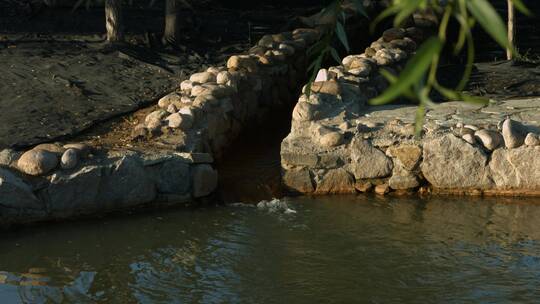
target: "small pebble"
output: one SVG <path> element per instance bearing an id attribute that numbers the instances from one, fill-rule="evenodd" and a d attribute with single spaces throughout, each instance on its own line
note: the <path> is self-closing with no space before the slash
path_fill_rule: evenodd
<path id="1" fill-rule="evenodd" d="M 176 113 L 178 111 L 177 107 L 173 104 L 170 104 L 167 108 L 167 112 L 173 114 L 171 113 Z"/>
<path id="2" fill-rule="evenodd" d="M 77 166 L 78 160 L 79 159 L 77 150 L 76 150 L 72 148 L 68 149 L 63 153 L 60 161 L 62 170 L 63 169 L 71 169 Z"/>
<path id="3" fill-rule="evenodd" d="M 390 189 L 389 185 L 387 184 L 380 184 L 382 185 L 377 185 L 374 190 L 376 194 L 383 195 L 389 193 Z"/>
<path id="4" fill-rule="evenodd" d="M 540 145 L 540 141 L 537 135 L 533 133 L 528 133 L 525 139 L 525 145 L 530 146 L 536 146 Z"/>
<path id="5" fill-rule="evenodd" d="M 475 138 L 479 140 L 483 145 L 486 149 L 492 151 L 503 145 L 504 141 L 503 137 L 500 133 L 496 131 L 488 130 L 483 129 L 475 132 Z"/>
<path id="6" fill-rule="evenodd" d="M 476 131 L 480 130 L 479 129 L 477 126 L 471 125 L 464 125 L 464 128 L 470 129 Z"/>
<path id="7" fill-rule="evenodd" d="M 325 69 L 320 69 L 317 74 L 316 78 L 315 78 L 314 82 L 321 82 L 328 81 L 329 79 L 328 75 L 328 71 Z"/>
<path id="8" fill-rule="evenodd" d="M 517 121 L 510 119 L 506 119 L 502 126 L 502 133 L 504 140 L 506 148 L 516 148 L 523 145 L 525 138 L 528 133 L 524 125 Z"/>
<path id="9" fill-rule="evenodd" d="M 470 144 L 475 144 L 476 141 L 474 135 L 472 134 L 464 134 L 461 138 Z"/>

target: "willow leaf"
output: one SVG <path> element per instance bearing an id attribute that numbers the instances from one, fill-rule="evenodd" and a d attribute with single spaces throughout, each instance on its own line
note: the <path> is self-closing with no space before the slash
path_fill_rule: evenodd
<path id="1" fill-rule="evenodd" d="M 330 48 L 330 53 L 334 60 L 336 60 L 340 65 L 342 61 L 338 53 L 335 48 L 331 47 Z"/>
<path id="2" fill-rule="evenodd" d="M 402 22 L 416 11 L 422 0 L 412 0 L 405 2 L 403 6 L 400 10 L 398 14 L 396 16 L 394 20 L 394 26 L 398 27 L 399 26 L 400 26 Z"/>
<path id="3" fill-rule="evenodd" d="M 407 63 L 405 67 L 399 76 L 397 82 L 393 83 L 384 93 L 377 97 L 370 100 L 370 104 L 377 105 L 388 103 L 399 96 L 414 84 L 419 82 L 424 76 L 426 72 L 429 68 L 432 62 L 432 58 L 438 54 L 439 54 L 442 48 L 442 42 L 437 37 L 432 37 L 425 42 L 417 51 L 417 52 Z"/>
<path id="4" fill-rule="evenodd" d="M 481 25 L 488 34 L 500 45 L 506 49 L 511 48 L 507 35 L 507 31 L 502 19 L 493 7 L 488 1 L 484 0 L 471 0 L 466 2 L 470 12 Z"/>
<path id="5" fill-rule="evenodd" d="M 376 27 L 380 22 L 386 18 L 399 12 L 401 8 L 400 9 L 400 5 L 392 5 L 394 6 L 390 6 L 380 13 L 370 25 L 370 32 L 372 33 L 374 32 Z"/>
<path id="6" fill-rule="evenodd" d="M 522 13 L 528 16 L 532 15 L 530 10 L 527 8 L 521 0 L 511 0 L 513 4 L 516 8 L 518 10 Z"/>
<path id="7" fill-rule="evenodd" d="M 342 23 L 341 22 L 337 22 L 336 25 L 336 33 L 338 38 L 345 48 L 348 53 L 350 50 L 347 35 Z"/>
<path id="8" fill-rule="evenodd" d="M 354 3 L 356 8 L 356 12 L 360 14 L 369 19 L 369 17 L 363 5 L 361 0 L 353 0 L 352 2 Z"/>

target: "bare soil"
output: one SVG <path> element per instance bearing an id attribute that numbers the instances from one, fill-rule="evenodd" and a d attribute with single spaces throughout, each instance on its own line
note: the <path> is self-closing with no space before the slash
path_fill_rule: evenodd
<path id="1" fill-rule="evenodd" d="M 52 9 L 35 5 L 35 1 L 0 0 L 0 110 L 0 149 L 8 147 L 21 148 L 43 142 L 67 139 L 97 125 L 102 132 L 105 128 L 127 131 L 136 119 L 125 115 L 153 104 L 162 96 L 178 87 L 181 81 L 191 74 L 213 65 L 223 64 L 230 55 L 244 51 L 263 34 L 282 31 L 296 21 L 298 16 L 309 14 L 314 8 L 305 6 L 300 8 L 266 5 L 253 5 L 249 7 L 228 8 L 214 1 L 201 1 L 191 10 L 182 11 L 185 33 L 175 48 L 160 45 L 160 32 L 163 26 L 162 7 L 138 6 L 127 8 L 125 13 L 128 44 L 112 48 L 105 44 L 103 9 L 98 7 L 74 11 L 69 7 Z M 111 139 L 121 142 L 127 139 L 125 132 L 121 131 Z"/>
<path id="2" fill-rule="evenodd" d="M 478 96 L 486 96 L 492 98 L 504 99 L 511 98 L 540 96 L 540 65 L 533 63 L 525 63 L 506 61 L 499 61 L 497 62 L 487 62 L 475 64 L 475 70 L 468 84 L 467 91 L 471 94 Z"/>

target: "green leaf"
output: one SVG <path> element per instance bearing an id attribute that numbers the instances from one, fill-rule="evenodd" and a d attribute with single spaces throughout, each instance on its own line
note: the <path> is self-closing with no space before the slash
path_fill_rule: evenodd
<path id="1" fill-rule="evenodd" d="M 345 48 L 347 52 L 350 52 L 350 49 L 346 32 L 342 24 L 343 23 L 337 22 L 336 25 L 336 33 L 338 38 Z"/>
<path id="2" fill-rule="evenodd" d="M 388 103 L 399 96 L 417 82 L 421 81 L 431 64 L 432 59 L 435 55 L 439 54 L 442 48 L 442 42 L 436 36 L 429 39 L 418 49 L 416 54 L 407 63 L 405 67 L 399 76 L 397 81 L 388 88 L 384 93 L 377 97 L 370 100 L 370 104 L 377 105 Z"/>
<path id="3" fill-rule="evenodd" d="M 394 26 L 399 27 L 403 21 L 415 12 L 418 8 L 422 0 L 411 0 L 404 2 L 403 6 L 400 10 L 399 12 L 394 19 Z"/>
<path id="4" fill-rule="evenodd" d="M 486 105 L 489 103 L 489 99 L 479 96 L 473 96 L 462 93 L 460 93 L 460 96 L 463 101 L 470 103 Z"/>
<path id="5" fill-rule="evenodd" d="M 374 32 L 376 27 L 380 22 L 386 18 L 399 12 L 400 10 L 400 5 L 391 5 L 378 15 L 372 23 L 371 21 L 370 28 L 370 32 L 372 33 Z"/>
<path id="6" fill-rule="evenodd" d="M 440 93 L 449 100 L 451 101 L 455 101 L 460 100 L 460 96 L 459 92 L 454 91 L 446 88 L 438 84 L 435 84 L 435 87 L 439 93 Z"/>
<path id="7" fill-rule="evenodd" d="M 308 66 L 308 70 L 312 70 L 314 69 L 318 71 L 319 67 L 320 68 L 322 61 L 323 54 L 322 53 Z"/>
<path id="8" fill-rule="evenodd" d="M 342 61 L 338 53 L 335 48 L 331 47 L 330 48 L 330 53 L 334 60 L 336 60 L 340 65 Z"/>
<path id="9" fill-rule="evenodd" d="M 396 83 L 398 80 L 398 78 L 387 70 L 386 69 L 382 69 L 379 71 L 382 76 L 391 84 Z"/>
<path id="10" fill-rule="evenodd" d="M 490 3 L 485 0 L 467 0 L 467 6 L 470 12 L 481 25 L 488 34 L 500 45 L 506 49 L 512 48 L 508 40 L 506 27 L 503 22 L 501 18 Z"/>
<path id="11" fill-rule="evenodd" d="M 356 12 L 364 16 L 368 19 L 369 19 L 369 17 L 363 5 L 361 0 L 352 0 L 355 5 L 356 9 Z"/>
<path id="12" fill-rule="evenodd" d="M 450 100 L 453 101 L 464 101 L 470 103 L 486 105 L 489 102 L 489 100 L 483 97 L 473 96 L 469 95 L 456 91 L 446 88 L 438 84 L 435 84 L 435 88 L 444 96 Z"/>
<path id="13" fill-rule="evenodd" d="M 531 12 L 524 4 L 521 0 L 511 0 L 513 4 L 516 8 L 517 9 L 522 13 L 528 16 L 532 15 Z"/>
<path id="14" fill-rule="evenodd" d="M 474 42 L 470 31 L 469 30 L 466 34 L 467 42 L 467 61 L 463 75 L 461 80 L 456 88 L 456 90 L 461 91 L 464 89 L 470 78 L 470 76 L 472 72 L 474 62 L 475 52 Z"/>
<path id="15" fill-rule="evenodd" d="M 458 37 L 454 50 L 454 55 L 457 55 L 462 49 L 465 43 L 466 39 L 466 35 L 470 32 L 470 28 L 464 17 L 460 15 L 457 15 L 456 18 L 460 24 L 460 28 Z"/>
<path id="16" fill-rule="evenodd" d="M 309 56 L 320 53 L 323 49 L 324 49 L 325 45 L 322 39 L 320 41 L 316 43 L 309 47 L 306 53 Z"/>
<path id="17" fill-rule="evenodd" d="M 382 76 L 385 77 L 387 81 L 391 84 L 393 84 L 398 81 L 398 78 L 386 69 L 382 69 L 379 71 Z M 411 87 L 403 92 L 402 91 L 402 95 L 412 100 L 416 99 L 416 96 L 413 91 Z"/>

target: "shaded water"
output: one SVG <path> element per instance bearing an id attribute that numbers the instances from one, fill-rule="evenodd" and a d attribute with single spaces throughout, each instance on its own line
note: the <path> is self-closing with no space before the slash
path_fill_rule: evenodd
<path id="1" fill-rule="evenodd" d="M 0 303 L 389 303 L 470 303 L 537 302 L 540 296 L 540 206 L 529 200 L 442 198 L 426 199 L 337 196 L 322 198 L 297 198 L 289 200 L 289 205 L 298 212 L 290 215 L 271 213 L 251 207 L 220 207 L 205 209 L 169 211 L 119 218 L 27 228 L 0 234 Z"/>

